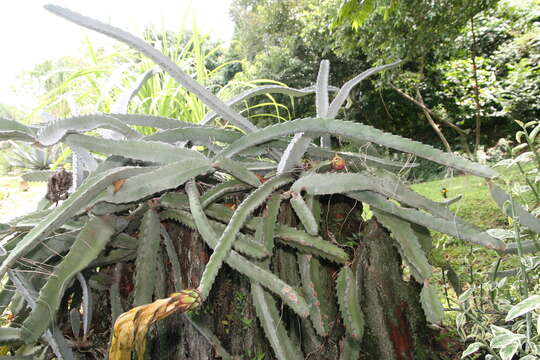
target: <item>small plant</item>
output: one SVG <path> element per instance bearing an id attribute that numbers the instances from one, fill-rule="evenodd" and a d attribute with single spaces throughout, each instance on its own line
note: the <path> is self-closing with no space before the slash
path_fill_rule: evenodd
<path id="1" fill-rule="evenodd" d="M 45 148 L 41 148 L 34 146 L 23 144 L 19 144 L 13 141 L 10 141 L 10 148 L 5 150 L 4 156 L 11 168 L 16 168 L 20 170 L 50 170 L 52 167 L 57 166 L 59 161 L 61 161 L 62 149 L 60 146 L 56 146 Z"/>
<path id="2" fill-rule="evenodd" d="M 276 357 L 282 360 L 304 359 L 304 350 L 291 336 L 295 326 L 282 320 L 280 309 L 284 306 L 306 330 L 306 339 L 320 345 L 332 336 L 339 336 L 339 349 L 334 358 L 357 359 L 364 349 L 365 334 L 378 330 L 365 299 L 374 294 L 379 303 L 389 297 L 378 294 L 380 283 L 365 283 L 379 263 L 363 250 L 367 238 L 358 238 L 356 249 L 345 248 L 322 230 L 321 204 L 325 197 L 337 197 L 368 206 L 374 217 L 391 232 L 392 242 L 422 290 L 414 295 L 415 303 L 404 302 L 411 288 L 391 293 L 400 300 L 391 317 L 391 336 L 377 341 L 387 341 L 387 357 L 427 358 L 420 339 L 405 331 L 413 321 L 425 328 L 425 321 L 441 323 L 444 311 L 432 282 L 432 270 L 426 254 L 432 246 L 428 228 L 507 254 L 535 251 L 531 242 L 506 243 L 456 216 L 445 204 L 432 201 L 416 193 L 388 169 L 414 167 L 415 163 L 399 163 L 381 157 L 373 144 L 408 153 L 493 181 L 498 175 L 492 169 L 414 141 L 383 132 L 364 124 L 335 120 L 352 89 L 364 79 L 383 70 L 399 66 L 399 62 L 367 70 L 337 89 L 329 86 L 329 61 L 321 61 L 316 87 L 298 90 L 275 85 L 252 89 L 236 98 L 236 102 L 259 94 L 276 92 L 298 97 L 315 93 L 317 114 L 315 118 L 297 119 L 260 129 L 183 72 L 173 61 L 145 42 L 121 30 L 60 7 L 47 4 L 47 10 L 76 23 L 118 39 L 149 57 L 210 109 L 201 124 L 183 123 L 176 119 L 138 114 L 104 113 L 63 118 L 48 123 L 38 130 L 15 121 L 0 119 L 0 135 L 43 146 L 63 143 L 74 151 L 73 193 L 57 207 L 29 214 L 1 227 L 3 251 L 0 275 L 7 276 L 0 303 L 15 312 L 17 320 L 0 330 L 0 342 L 20 350 L 26 343 L 46 352 L 39 340 L 42 336 L 58 358 L 73 359 L 74 355 L 57 324 L 64 310 L 82 309 L 84 335 L 88 334 L 93 314 L 89 283 L 110 293 L 111 320 L 115 322 L 109 354 L 110 359 L 130 359 L 134 351 L 139 359 L 145 358 L 147 332 L 152 324 L 174 313 L 182 313 L 224 359 L 231 358 L 216 337 L 192 310 L 207 304 L 219 273 L 225 263 L 250 281 L 250 297 L 238 293 L 236 301 L 250 301 Z M 183 274 L 171 238 L 162 223 L 171 220 L 196 231 L 212 251 L 196 288 L 181 289 Z M 331 135 L 352 142 L 358 150 L 347 154 L 331 148 Z M 164 261 L 168 261 L 177 292 L 166 297 Z M 517 214 L 520 222 L 540 227 L 540 222 L 526 212 Z M 134 273 L 126 279 L 120 270 L 125 262 L 134 263 Z M 392 245 L 383 267 L 400 260 Z M 137 131 L 136 125 L 155 128 L 151 135 Z M 493 185 L 494 198 L 500 202 L 506 195 Z M 425 318 L 407 315 L 417 309 L 423 309 Z M 114 267 L 112 278 L 104 275 L 103 268 Z M 112 136 L 95 134 L 97 129 L 107 129 Z M 396 271 L 398 280 L 392 286 L 403 284 L 401 274 Z M 209 126 L 215 120 L 228 128 Z M 278 217 L 288 215 L 290 221 L 278 221 Z M 369 274 L 361 267 L 371 262 Z M 132 309 L 123 312 L 126 301 Z M 330 90 L 337 93 L 330 102 Z"/>
<path id="3" fill-rule="evenodd" d="M 491 192 L 498 205 L 508 217 L 510 229 L 489 229 L 489 234 L 502 240 L 513 239 L 516 243 L 517 258 L 508 259 L 503 257 L 498 259 L 484 284 L 473 286 L 459 297 L 459 304 L 462 311 L 456 318 L 459 334 L 465 340 L 473 341 L 463 353 L 463 357 L 475 355 L 479 352 L 487 352 L 486 359 L 510 360 L 517 355 L 521 359 L 538 359 L 540 355 L 540 317 L 537 309 L 540 309 L 540 257 L 527 254 L 540 251 L 540 230 L 536 216 L 538 212 L 535 208 L 530 214 L 521 204 L 532 195 L 538 206 L 538 172 L 540 165 L 536 140 L 540 127 L 536 121 L 525 124 L 517 121 L 522 130 L 516 133 L 517 145 L 508 151 L 512 156 L 497 163 L 496 166 L 516 166 L 520 175 L 507 184 L 515 197 L 508 196 L 499 187 L 492 185 Z M 489 302 L 485 303 L 481 293 L 486 290 L 489 292 Z"/>

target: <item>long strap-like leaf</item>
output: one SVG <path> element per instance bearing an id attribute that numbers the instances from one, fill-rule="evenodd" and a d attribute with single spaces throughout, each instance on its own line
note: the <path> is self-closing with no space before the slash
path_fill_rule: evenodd
<path id="1" fill-rule="evenodd" d="M 304 231 L 282 224 L 275 224 L 274 236 L 281 244 L 288 246 L 293 247 L 304 253 L 316 255 L 336 263 L 343 263 L 347 262 L 349 258 L 346 252 L 338 246 L 331 243 L 318 236 L 311 236 Z M 224 223 L 229 223 L 233 214 L 232 210 L 220 204 L 215 204 L 207 207 L 205 212 L 208 217 L 212 218 Z M 162 205 L 176 209 L 182 209 L 182 200 L 167 196 L 163 198 Z M 246 220 L 243 226 L 250 231 L 256 231 L 260 221 L 267 221 L 263 218 L 252 218 Z M 265 231 L 265 236 L 272 235 L 271 231 Z M 273 198 L 279 197 L 279 194 L 274 193 Z M 237 245 L 240 239 L 234 242 Z"/>
<path id="2" fill-rule="evenodd" d="M 110 113 L 106 116 L 112 117 L 121 121 L 129 125 L 138 126 L 152 127 L 157 129 L 166 130 L 174 129 L 182 127 L 197 127 L 197 124 L 192 123 L 188 123 L 180 120 L 159 116 L 143 114 L 128 114 Z"/>
<path id="3" fill-rule="evenodd" d="M 128 106 L 130 101 L 137 93 L 144 84 L 150 77 L 159 72 L 159 68 L 153 68 L 139 75 L 132 86 L 122 93 L 116 101 L 111 107 L 112 112 L 115 113 L 125 114 L 128 110 Z"/>
<path id="4" fill-rule="evenodd" d="M 432 268 L 428 261 L 426 254 L 421 247 L 420 242 L 410 223 L 397 217 L 391 215 L 374 209 L 374 213 L 379 221 L 391 232 L 391 236 L 396 240 L 400 248 L 400 252 L 411 269 L 411 273 L 419 283 L 422 283 L 430 278 L 432 274 Z"/>
<path id="5" fill-rule="evenodd" d="M 271 296 L 265 292 L 263 288 L 257 283 L 251 282 L 251 292 L 257 315 L 262 325 L 266 335 L 274 351 L 276 357 L 280 360 L 300 360 L 304 358 L 297 344 L 289 338 L 282 320 L 277 310 L 275 302 Z"/>
<path id="6" fill-rule="evenodd" d="M 303 133 L 297 133 L 293 138 L 283 153 L 277 168 L 278 173 L 288 172 L 298 165 L 311 143 L 313 138 L 307 134 Z M 329 104 L 328 93 L 329 60 L 322 60 L 320 64 L 316 85 L 316 115 L 320 118 L 326 118 Z M 330 136 L 327 134 L 323 134 L 322 143 L 323 141 L 323 147 L 329 147 L 330 141 Z"/>
<path id="7" fill-rule="evenodd" d="M 142 40 L 122 30 L 64 8 L 54 5 L 49 4 L 44 7 L 53 13 L 82 26 L 101 33 L 118 40 L 143 53 L 155 62 L 188 90 L 193 93 L 210 108 L 227 120 L 246 131 L 251 132 L 256 130 L 256 127 L 250 122 L 239 114 L 235 112 L 214 95 L 181 70 L 176 64 L 153 47 Z"/>
<path id="8" fill-rule="evenodd" d="M 144 140 L 155 141 L 159 141 L 167 143 L 174 143 L 188 141 L 196 145 L 205 145 L 210 144 L 216 141 L 227 143 L 232 143 L 243 136 L 240 132 L 211 127 L 196 127 L 198 126 L 188 127 L 184 126 L 159 132 L 145 137 Z"/>
<path id="9" fill-rule="evenodd" d="M 17 121 L 3 118 L 0 118 L 0 140 L 16 140 L 28 142 L 34 142 L 36 135 L 33 129 Z"/>
<path id="10" fill-rule="evenodd" d="M 157 259 L 160 241 L 160 224 L 159 217 L 155 209 L 150 207 L 141 220 L 139 240 L 137 251 L 135 283 L 135 288 L 133 302 L 134 307 L 146 304 L 152 302 L 152 296 L 154 292 L 154 288 L 156 281 L 156 269 L 158 258 Z"/>
<path id="11" fill-rule="evenodd" d="M 463 222 L 463 220 L 449 210 L 445 204 L 438 203 L 431 200 L 414 191 L 401 180 L 392 174 L 379 172 L 378 176 L 372 176 L 364 173 L 312 174 L 303 177 L 297 180 L 290 189 L 296 192 L 305 191 L 306 193 L 316 195 L 325 195 L 355 191 L 370 190 L 396 200 L 403 204 L 416 208 L 423 209 L 435 215 L 450 221 Z"/>
<path id="12" fill-rule="evenodd" d="M 493 198 L 499 207 L 505 212 L 507 216 L 513 217 L 517 217 L 522 225 L 532 230 L 538 234 L 540 234 L 540 220 L 530 213 L 523 208 L 518 202 L 505 192 L 503 189 L 491 182 L 490 181 L 489 186 L 491 194 Z M 508 206 L 504 205 L 508 202 Z"/>

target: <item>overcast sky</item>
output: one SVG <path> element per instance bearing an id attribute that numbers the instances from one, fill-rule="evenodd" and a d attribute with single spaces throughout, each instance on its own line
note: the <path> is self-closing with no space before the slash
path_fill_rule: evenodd
<path id="1" fill-rule="evenodd" d="M 149 1 L 133 0 L 22 0 L 16 1 L 0 0 L 0 39 L 2 51 L 0 57 L 0 102 L 16 105 L 22 102 L 9 90 L 15 81 L 16 75 L 25 70 L 29 70 L 36 64 L 48 59 L 75 54 L 82 48 L 82 41 L 84 34 L 88 35 L 93 43 L 102 44 L 107 41 L 103 35 L 96 34 L 56 16 L 43 9 L 43 4 L 50 3 L 59 5 L 133 32 L 138 35 L 147 24 L 155 24 L 158 28 L 163 25 L 168 29 L 175 30 L 179 28 L 183 18 L 191 5 L 192 13 L 185 25 L 191 25 L 191 16 L 195 16 L 200 31 L 209 34 L 214 38 L 229 40 L 232 35 L 233 27 L 228 10 L 231 0 L 153 0 Z"/>

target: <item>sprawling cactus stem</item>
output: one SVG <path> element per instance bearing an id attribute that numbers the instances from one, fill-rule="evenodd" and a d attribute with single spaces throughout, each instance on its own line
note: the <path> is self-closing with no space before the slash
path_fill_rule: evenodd
<path id="1" fill-rule="evenodd" d="M 51 344 L 58 358 L 73 358 L 67 344 L 64 351 L 48 328 L 54 321 L 61 304 L 68 303 L 78 320 L 77 303 L 65 302 L 74 294 L 70 284 L 76 275 L 86 289 L 82 271 L 135 259 L 133 309 L 121 314 L 121 266 L 117 266 L 111 290 L 111 308 L 115 322 L 109 357 L 113 360 L 130 360 L 135 350 L 138 360 L 144 359 L 148 327 L 175 312 L 185 312 L 197 307 L 208 297 L 223 263 L 249 279 L 254 307 L 277 360 L 305 359 L 302 350 L 312 351 L 321 336 L 337 345 L 337 338 L 343 336 L 341 349 L 332 350 L 329 358 L 357 359 L 363 347 L 364 330 L 372 337 L 388 315 L 372 317 L 372 300 L 399 306 L 399 302 L 383 301 L 397 286 L 393 279 L 402 280 L 391 246 L 378 253 L 371 247 L 360 255 L 370 264 L 369 271 L 353 272 L 349 267 L 351 255 L 338 244 L 318 237 L 322 223 L 317 197 L 338 194 L 365 203 L 391 232 L 415 279 L 425 284 L 419 298 L 429 322 L 440 323 L 444 312 L 434 287 L 428 283 L 432 270 L 426 255 L 431 245 L 426 227 L 505 253 L 536 251 L 534 242 L 507 244 L 462 219 L 448 209 L 449 203 L 436 203 L 414 192 L 396 177 L 372 168 L 414 167 L 375 157 L 377 151 L 336 154 L 330 147 L 331 134 L 361 144 L 372 143 L 411 154 L 488 179 L 495 179 L 499 175 L 489 168 L 423 144 L 362 124 L 334 119 L 355 85 L 370 75 L 397 66 L 399 62 L 370 69 L 347 82 L 330 103 L 327 91 L 337 90 L 328 85 L 329 61 L 322 60 L 316 86 L 299 90 L 276 86 L 251 89 L 226 103 L 215 97 L 154 47 L 121 30 L 54 5 L 46 5 L 47 10 L 76 23 L 119 40 L 147 55 L 212 110 L 199 126 L 171 119 L 138 114 L 90 114 L 51 121 L 39 129 L 0 117 L 0 138 L 50 146 L 60 143 L 68 144 L 80 160 L 75 162 L 90 172 L 89 177 L 78 176 L 82 182 L 59 207 L 26 215 L 0 227 L 0 238 L 15 235 L 0 245 L 0 279 L 9 271 L 10 276 L 0 294 L 0 308 L 34 308 L 20 328 L 0 328 L 0 344 L 33 343 L 42 337 Z M 182 288 L 181 260 L 190 261 L 191 257 L 181 258 L 160 219 L 176 220 L 197 231 L 212 252 L 197 289 L 183 290 L 164 299 L 165 267 L 160 245 L 162 236 L 177 291 Z M 265 91 L 298 96 L 316 93 L 317 117 L 293 120 L 260 129 L 228 106 Z M 37 301 L 15 275 L 22 262 L 54 267 L 54 271 L 40 287 Z M 520 206 L 505 207 L 514 200 L 493 184 L 489 187 L 498 206 L 533 231 L 540 234 L 540 221 Z M 310 320 L 301 347 L 296 326 L 283 320 L 279 306 L 285 303 L 298 317 Z M 125 113 L 131 98 L 155 69 L 145 72 L 114 106 L 112 110 Z M 189 315 L 190 322 L 209 340 L 221 357 L 231 358 L 203 321 Z M 200 126 L 218 116 L 235 126 L 236 130 Z M 242 193 L 242 201 L 236 209 L 226 207 L 221 198 L 234 193 Z M 91 298 L 87 289 L 84 302 L 85 336 L 90 325 Z M 83 134 L 95 130 L 115 131 L 123 139 L 110 139 Z M 132 126 L 149 126 L 161 131 L 145 137 Z M 389 269 L 396 264 L 387 285 L 380 282 L 382 272 Z M 335 270 L 338 263 L 342 267 L 333 286 L 329 270 Z M 29 174 L 27 180 L 46 179 L 47 172 Z M 91 152 L 110 156 L 98 165 Z M 187 148 L 176 144 L 188 141 L 203 148 Z M 295 214 L 280 203 L 287 198 Z M 367 285 L 371 279 L 377 283 L 372 293 Z M 338 306 L 344 322 L 335 321 Z M 11 283 L 17 287 L 16 297 L 7 286 Z M 321 146 L 314 145 L 312 139 L 321 136 Z M 200 197 L 197 181 L 206 189 Z M 281 158 L 278 165 L 267 158 Z M 305 159 L 311 166 L 299 167 Z M 372 266 L 379 263 L 385 265 L 378 270 Z M 376 279 L 366 276 L 376 271 Z M 184 184 L 185 193 L 178 190 Z"/>
<path id="2" fill-rule="evenodd" d="M 134 349 L 137 353 L 137 360 L 143 360 L 146 346 L 146 335 L 149 328 L 152 324 L 169 316 L 174 313 L 183 313 L 196 308 L 202 303 L 198 291 L 194 289 L 189 289 L 177 293 L 173 293 L 170 297 L 163 299 L 158 299 L 152 303 L 136 307 L 120 315 L 115 323 L 109 355 L 109 360 L 130 360 Z"/>

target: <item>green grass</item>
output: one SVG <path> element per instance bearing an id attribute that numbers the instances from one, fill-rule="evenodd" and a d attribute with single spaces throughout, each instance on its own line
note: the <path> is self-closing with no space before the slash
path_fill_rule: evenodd
<path id="1" fill-rule="evenodd" d="M 429 257 L 434 267 L 434 276 L 433 281 L 438 285 L 444 306 L 456 308 L 457 297 L 449 284 L 443 281 L 441 266 L 447 264 L 451 266 L 458 275 L 464 291 L 474 284 L 477 286 L 488 281 L 488 275 L 499 256 L 495 251 L 471 245 L 461 240 L 436 232 L 432 232 L 434 247 Z M 485 230 L 493 228 L 511 228 L 508 219 L 497 206 L 490 194 L 487 182 L 483 179 L 473 176 L 455 176 L 449 178 L 412 185 L 413 189 L 423 195 L 435 201 L 445 201 L 441 190 L 446 187 L 448 199 L 462 194 L 462 199 L 450 206 L 451 210 L 459 216 Z M 497 168 L 502 178 L 496 182 L 500 185 L 511 184 L 525 184 L 517 166 L 510 168 Z M 517 257 L 512 255 L 504 255 L 501 270 L 517 267 Z M 535 202 L 531 192 L 520 195 L 521 200 L 530 206 Z M 446 324 L 453 326 L 457 312 L 446 312 Z M 525 167 L 527 171 L 533 168 L 532 164 Z M 448 294 L 449 305 L 445 294 Z"/>
<path id="2" fill-rule="evenodd" d="M 458 215 L 478 226 L 484 228 L 491 228 L 504 226 L 506 223 L 506 218 L 498 208 L 490 195 L 487 183 L 484 179 L 473 176 L 460 176 L 452 178 L 422 183 L 413 185 L 412 188 L 419 193 L 435 201 L 445 201 L 442 193 L 443 187 L 448 190 L 447 194 L 448 198 L 452 198 L 461 194 L 462 199 L 450 206 L 450 209 Z"/>

